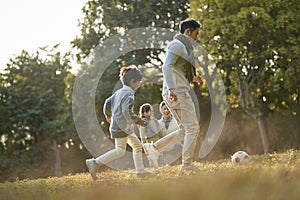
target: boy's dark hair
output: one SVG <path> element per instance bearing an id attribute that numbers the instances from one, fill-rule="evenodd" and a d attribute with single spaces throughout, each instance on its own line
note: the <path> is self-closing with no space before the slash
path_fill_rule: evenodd
<path id="1" fill-rule="evenodd" d="M 146 103 L 140 106 L 140 108 L 139 113 L 140 117 L 144 117 L 144 113 L 147 112 L 152 109 L 152 106 L 148 103 Z"/>
<path id="2" fill-rule="evenodd" d="M 120 73 L 119 75 L 120 79 L 124 85 L 130 86 L 129 85 L 130 82 L 133 78 L 133 82 L 142 80 L 142 74 L 140 70 L 134 65 L 129 65 L 131 66 L 125 66 L 120 69 Z"/>
<path id="3" fill-rule="evenodd" d="M 184 33 L 186 29 L 190 29 L 191 32 L 195 30 L 197 28 L 201 28 L 201 24 L 195 20 L 193 19 L 189 19 L 182 21 L 179 25 L 180 33 L 184 34 L 182 33 Z"/>

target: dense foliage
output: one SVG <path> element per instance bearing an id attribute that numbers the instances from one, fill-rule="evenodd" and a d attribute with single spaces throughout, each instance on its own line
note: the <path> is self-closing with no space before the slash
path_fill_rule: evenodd
<path id="1" fill-rule="evenodd" d="M 191 10 L 190 15 L 200 21 L 203 25 L 203 29 L 200 36 L 200 39 L 203 45 L 212 57 L 213 61 L 222 72 L 227 89 L 228 103 L 230 109 L 241 109 L 249 116 L 257 120 L 258 126 L 265 152 L 269 151 L 269 143 L 271 143 L 270 150 L 274 150 L 273 141 L 267 142 L 275 137 L 285 138 L 286 132 L 299 142 L 299 136 L 300 104 L 300 67 L 299 63 L 300 59 L 300 26 L 299 1 L 290 1 L 286 0 L 274 1 L 263 0 L 233 1 L 193 0 L 191 3 Z M 266 124 L 268 120 L 268 127 L 273 128 L 267 137 Z M 288 123 L 288 127 L 281 127 L 278 124 Z M 282 117 L 277 121 L 279 113 L 289 117 Z M 282 131 L 279 136 L 275 134 Z"/>
<path id="2" fill-rule="evenodd" d="M 75 136 L 75 132 L 70 111 L 70 102 L 68 102 L 66 94 L 68 86 L 67 80 L 72 78 L 73 75 L 69 72 L 70 68 L 68 57 L 61 55 L 53 50 L 49 51 L 43 50 L 32 55 L 25 51 L 10 61 L 1 76 L 1 96 L 0 107 L 2 111 L 0 124 L 1 142 L 1 150 L 0 154 L 1 160 L 1 168 L 6 170 L 1 170 L 1 177 L 7 177 L 11 170 L 15 170 L 14 166 L 18 166 L 22 163 L 26 165 L 34 163 L 35 167 L 40 165 L 53 145 L 62 145 L 67 142 Z M 46 59 L 42 59 L 40 53 L 44 52 L 49 53 Z M 22 168 L 20 168 L 19 172 L 22 173 Z"/>

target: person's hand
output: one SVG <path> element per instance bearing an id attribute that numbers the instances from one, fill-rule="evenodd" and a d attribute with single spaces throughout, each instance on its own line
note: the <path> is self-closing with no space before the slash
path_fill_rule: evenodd
<path id="1" fill-rule="evenodd" d="M 110 125 L 111 122 L 111 117 L 107 117 L 106 120 Z"/>
<path id="2" fill-rule="evenodd" d="M 174 102 L 177 101 L 177 94 L 175 90 L 176 89 L 169 89 L 169 99 Z"/>
<path id="3" fill-rule="evenodd" d="M 147 122 L 143 120 L 141 120 L 141 123 L 140 121 L 139 125 L 144 127 L 147 126 Z"/>
<path id="4" fill-rule="evenodd" d="M 195 76 L 193 79 L 193 82 L 197 83 L 199 86 L 202 82 L 202 80 L 201 76 L 197 75 L 199 76 Z"/>

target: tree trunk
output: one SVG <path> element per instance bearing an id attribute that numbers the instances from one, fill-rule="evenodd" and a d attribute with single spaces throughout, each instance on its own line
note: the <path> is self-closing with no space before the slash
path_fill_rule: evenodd
<path id="1" fill-rule="evenodd" d="M 53 140 L 53 148 L 55 161 L 54 166 L 54 170 L 55 176 L 59 176 L 58 177 L 62 176 L 61 158 L 60 155 L 60 149 L 57 144 L 56 140 Z"/>
<path id="2" fill-rule="evenodd" d="M 248 74 L 247 78 L 243 79 L 242 79 L 241 75 L 241 71 L 237 70 L 239 89 L 241 102 L 241 106 L 246 114 L 256 119 L 258 126 L 261 138 L 264 151 L 264 153 L 268 153 L 269 146 L 266 134 L 266 130 L 263 121 L 262 117 L 263 115 L 261 111 L 257 107 L 253 96 L 251 93 L 251 87 L 254 83 L 257 78 L 257 76 L 252 76 L 253 72 L 249 74 Z M 253 89 L 252 90 L 252 91 L 256 91 L 257 87 Z M 238 66 L 237 64 L 237 69 L 239 69 Z"/>
<path id="3" fill-rule="evenodd" d="M 257 122 L 261 138 L 264 151 L 264 153 L 268 153 L 269 148 L 268 139 L 267 141 L 266 131 L 263 121 L 262 116 L 257 116 L 259 117 L 256 117 Z"/>

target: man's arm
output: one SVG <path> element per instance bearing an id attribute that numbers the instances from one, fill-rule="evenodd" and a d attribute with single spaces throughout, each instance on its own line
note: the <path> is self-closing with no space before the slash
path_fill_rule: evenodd
<path id="1" fill-rule="evenodd" d="M 176 88 L 176 86 L 173 79 L 174 67 L 174 65 L 177 61 L 182 54 L 183 56 L 184 46 L 179 43 L 175 42 L 173 43 L 172 43 L 168 46 L 166 58 L 162 68 L 164 78 L 167 86 L 169 90 L 172 89 Z"/>
<path id="2" fill-rule="evenodd" d="M 185 49 L 183 48 L 185 48 L 182 44 L 178 42 L 173 42 L 175 43 L 170 44 L 168 48 L 166 59 L 164 64 L 162 68 L 164 79 L 166 84 L 169 91 L 169 99 L 172 101 L 177 101 L 176 85 L 175 84 L 173 78 L 174 69 L 174 65 L 180 57 L 183 57 Z"/>

